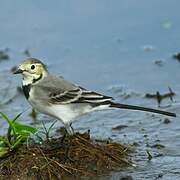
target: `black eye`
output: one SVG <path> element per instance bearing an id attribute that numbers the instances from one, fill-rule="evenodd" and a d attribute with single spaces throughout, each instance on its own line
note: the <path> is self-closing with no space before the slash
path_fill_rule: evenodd
<path id="1" fill-rule="evenodd" d="M 35 65 L 31 65 L 31 68 L 32 70 L 35 69 Z"/>

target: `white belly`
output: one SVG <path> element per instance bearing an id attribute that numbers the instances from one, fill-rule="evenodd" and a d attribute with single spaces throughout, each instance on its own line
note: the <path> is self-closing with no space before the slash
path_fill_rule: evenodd
<path id="1" fill-rule="evenodd" d="M 92 111 L 92 107 L 90 105 L 84 104 L 51 104 L 47 105 L 43 104 L 38 100 L 29 98 L 29 102 L 32 106 L 33 107 L 40 112 L 44 113 L 45 114 L 49 115 L 56 118 L 60 120 L 65 124 L 68 124 L 73 121 L 77 119 L 76 118 L 80 117 L 80 116 Z"/>

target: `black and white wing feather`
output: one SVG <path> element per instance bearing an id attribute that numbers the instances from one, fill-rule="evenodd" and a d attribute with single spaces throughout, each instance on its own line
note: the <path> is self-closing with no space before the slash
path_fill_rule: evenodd
<path id="1" fill-rule="evenodd" d="M 110 104 L 110 101 L 114 99 L 113 98 L 108 96 L 105 96 L 101 94 L 91 91 L 85 89 L 81 87 L 77 87 L 76 89 L 65 91 L 60 93 L 56 92 L 52 93 L 49 95 L 51 102 L 52 103 L 57 104 L 61 104 L 78 103 L 90 103 L 92 105 L 96 106 L 106 104 Z"/>

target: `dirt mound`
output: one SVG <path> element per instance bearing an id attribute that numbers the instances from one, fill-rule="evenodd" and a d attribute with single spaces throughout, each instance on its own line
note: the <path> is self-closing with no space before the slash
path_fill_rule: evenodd
<path id="1" fill-rule="evenodd" d="M 84 176 L 88 176 L 88 177 L 106 174 L 111 171 L 117 169 L 132 165 L 129 160 L 128 153 L 128 148 L 124 145 L 108 141 L 100 141 L 93 139 L 91 139 L 89 133 L 79 134 L 81 133 L 77 133 L 72 136 L 60 137 L 48 140 L 43 142 L 43 144 L 35 144 L 31 145 L 23 144 L 20 148 L 13 152 L 7 157 L 0 160 L 0 179 L 53 179 L 66 179 L 69 177 L 70 179 Z"/>

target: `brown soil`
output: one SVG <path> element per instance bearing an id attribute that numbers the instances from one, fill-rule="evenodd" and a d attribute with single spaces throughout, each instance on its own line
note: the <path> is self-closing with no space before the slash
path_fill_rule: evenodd
<path id="1" fill-rule="evenodd" d="M 16 151 L 11 153 L 9 156 L 4 158 L 0 160 L 0 179 L 17 179 L 21 180 L 32 179 L 44 179 L 42 180 L 51 179 L 78 179 L 81 177 L 90 177 L 103 175 L 109 173 L 110 171 L 119 169 L 131 165 L 128 156 L 128 150 L 126 146 L 117 143 L 106 141 L 91 140 L 89 133 L 81 134 L 77 133 L 72 136 L 66 136 L 63 141 L 62 137 L 45 141 L 42 145 L 37 144 L 29 145 L 25 144 L 19 147 Z"/>

